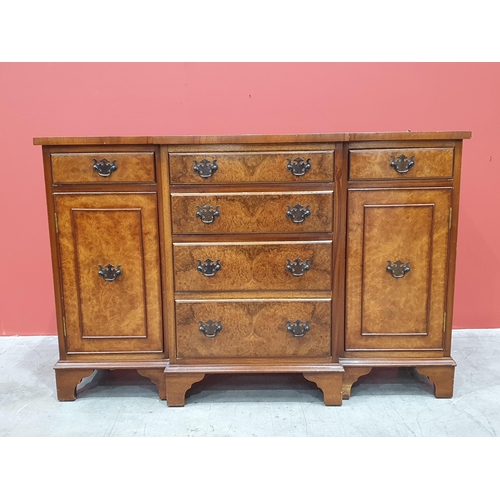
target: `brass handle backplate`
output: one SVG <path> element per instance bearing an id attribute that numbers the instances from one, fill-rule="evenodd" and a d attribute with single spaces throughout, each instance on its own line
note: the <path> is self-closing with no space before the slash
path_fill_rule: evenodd
<path id="1" fill-rule="evenodd" d="M 204 276 L 209 277 L 214 276 L 221 268 L 220 260 L 214 261 L 210 259 L 206 259 L 203 263 L 199 259 L 197 262 L 197 268 Z"/>
<path id="2" fill-rule="evenodd" d="M 294 276 L 300 277 L 304 275 L 310 268 L 310 260 L 303 261 L 298 258 L 293 261 L 287 260 L 286 269 Z"/>
<path id="3" fill-rule="evenodd" d="M 193 170 L 202 178 L 210 178 L 218 169 L 217 160 L 213 160 L 211 163 L 208 159 L 204 159 L 199 162 L 194 159 L 194 163 Z"/>
<path id="4" fill-rule="evenodd" d="M 115 268 L 112 264 L 109 264 L 103 267 L 100 264 L 98 274 L 103 277 L 104 280 L 109 282 L 114 281 L 122 274 L 121 265 L 119 265 Z"/>
<path id="5" fill-rule="evenodd" d="M 407 158 L 405 154 L 402 154 L 396 158 L 393 154 L 391 157 L 390 166 L 395 169 L 397 173 L 404 174 L 406 173 L 415 165 L 414 156 L 411 156 L 411 158 Z"/>
<path id="6" fill-rule="evenodd" d="M 222 329 L 222 325 L 220 320 L 216 322 L 212 320 L 208 320 L 207 322 L 199 321 L 200 324 L 199 329 L 207 338 L 214 338 Z"/>
<path id="7" fill-rule="evenodd" d="M 202 222 L 206 224 L 210 224 L 214 222 L 215 218 L 220 215 L 219 206 L 216 206 L 214 209 L 209 203 L 201 207 L 197 205 L 196 217 L 201 219 Z"/>
<path id="8" fill-rule="evenodd" d="M 299 177 L 304 176 L 311 168 L 310 158 L 304 161 L 301 157 L 297 157 L 295 160 L 287 159 L 288 162 L 286 167 L 294 176 Z"/>
<path id="9" fill-rule="evenodd" d="M 387 261 L 388 265 L 387 264 L 386 270 L 395 278 L 403 278 L 410 270 L 410 261 L 405 264 L 400 260 L 398 260 L 393 263 L 391 261 Z"/>
<path id="10" fill-rule="evenodd" d="M 98 159 L 93 159 L 94 162 L 93 169 L 99 175 L 102 177 L 108 177 L 119 168 L 116 164 L 116 160 L 113 160 L 113 162 L 109 162 L 105 157 L 100 161 L 96 160 Z"/>
<path id="11" fill-rule="evenodd" d="M 310 324 L 308 320 L 304 323 L 299 320 L 294 321 L 296 322 L 287 321 L 287 331 L 288 331 L 295 337 L 303 337 L 310 329 Z"/>
<path id="12" fill-rule="evenodd" d="M 307 217 L 309 217 L 311 213 L 310 209 L 310 205 L 305 206 L 304 208 L 301 204 L 297 204 L 293 206 L 287 205 L 288 208 L 286 212 L 286 216 L 290 218 L 294 223 L 303 223 Z"/>

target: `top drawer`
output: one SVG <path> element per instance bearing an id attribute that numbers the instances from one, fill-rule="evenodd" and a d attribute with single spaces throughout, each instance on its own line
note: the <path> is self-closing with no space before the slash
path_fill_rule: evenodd
<path id="1" fill-rule="evenodd" d="M 191 184 L 195 183 L 212 184 L 224 183 L 287 182 L 333 182 L 334 178 L 334 151 L 294 151 L 290 152 L 258 152 L 236 153 L 169 153 L 170 173 L 171 184 Z"/>
<path id="2" fill-rule="evenodd" d="M 54 184 L 133 183 L 155 183 L 154 152 L 148 151 L 144 152 L 133 152 L 63 153 L 51 153 L 52 180 Z"/>
<path id="3" fill-rule="evenodd" d="M 453 170 L 454 152 L 453 148 L 415 148 L 411 149 L 388 149 L 366 150 L 349 150 L 349 179 L 354 180 L 377 179 L 402 179 L 453 178 Z"/>

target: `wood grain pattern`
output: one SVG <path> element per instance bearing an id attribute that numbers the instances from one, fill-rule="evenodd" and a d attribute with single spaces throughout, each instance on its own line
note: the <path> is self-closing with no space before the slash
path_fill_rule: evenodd
<path id="1" fill-rule="evenodd" d="M 332 232 L 333 206 L 333 191 L 328 192 L 275 192 L 271 193 L 261 192 L 254 193 L 208 194 L 204 193 L 196 194 L 171 194 L 173 234 L 265 233 L 270 232 L 278 233 L 305 232 Z M 292 218 L 287 216 L 287 210 L 299 203 L 304 208 L 309 207 L 310 215 L 304 218 L 304 222 L 293 222 Z M 201 218 L 196 216 L 199 208 L 208 204 L 214 209 L 218 207 L 219 216 L 215 217 L 211 223 L 204 223 Z"/>
<path id="2" fill-rule="evenodd" d="M 352 385 L 357 382 L 360 377 L 366 375 L 370 373 L 373 367 L 361 366 L 344 366 L 343 386 L 342 393 L 342 398 L 346 400 L 350 398 Z"/>
<path id="3" fill-rule="evenodd" d="M 349 155 L 349 177 L 352 180 L 371 179 L 396 179 L 401 180 L 431 178 L 453 178 L 453 160 L 454 152 L 453 148 L 416 148 L 414 149 L 390 149 L 368 150 L 350 150 Z M 414 166 L 406 173 L 399 173 L 389 165 L 393 156 L 396 158 L 403 154 L 408 158 L 414 157 Z"/>
<path id="4" fill-rule="evenodd" d="M 154 162 L 154 152 L 139 152 L 131 153 L 107 151 L 108 152 L 55 153 L 51 154 L 52 176 L 53 184 L 77 184 L 86 183 L 95 184 L 130 183 L 152 183 L 156 182 Z M 105 158 L 110 162 L 116 161 L 117 170 L 108 177 L 101 177 L 93 168 L 95 158 L 99 162 Z"/>
<path id="5" fill-rule="evenodd" d="M 56 369 L 55 371 L 56 377 L 57 397 L 59 401 L 74 401 L 76 398 L 76 390 L 79 383 L 85 378 L 90 376 L 96 370 L 89 368 L 77 368 L 73 369 L 68 369 L 64 370 Z"/>
<path id="6" fill-rule="evenodd" d="M 255 182 L 259 183 L 270 182 L 333 182 L 334 151 L 325 152 L 303 151 L 298 150 L 284 153 L 273 152 L 221 153 L 169 153 L 170 178 L 171 184 L 206 184 Z M 202 178 L 193 170 L 194 162 L 201 162 L 204 158 L 212 162 L 216 160 L 218 168 L 210 178 Z M 288 159 L 294 161 L 298 156 L 305 161 L 309 159 L 312 167 L 302 176 L 298 177 L 294 175 L 287 169 Z"/>
<path id="7" fill-rule="evenodd" d="M 376 365 L 416 367 L 434 383 L 436 397 L 452 397 L 454 364 L 450 354 L 462 139 L 471 138 L 468 131 L 272 135 L 39 138 L 33 141 L 43 147 L 60 353 L 55 372 L 60 400 L 74 400 L 77 383 L 95 369 L 131 368 L 154 381 L 169 406 L 183 406 L 187 389 L 207 373 L 301 373 L 323 390 L 326 404 L 338 404 L 349 395 L 353 381 Z M 224 329 L 214 338 L 206 338 L 199 329 L 198 312 L 211 319 L 209 313 L 219 313 Z M 123 275 L 113 282 L 104 282 L 93 268 L 96 255 L 100 264 L 122 265 Z M 193 163 L 202 159 L 217 160 L 219 170 L 206 180 L 193 172 Z M 311 330 L 297 339 L 286 330 L 286 321 L 308 320 L 298 315 L 311 315 Z M 93 159 L 117 160 L 119 169 L 106 179 L 93 171 Z M 294 223 L 283 214 L 294 204 L 310 205 L 311 215 L 302 223 Z M 389 166 L 392 157 L 414 155 L 415 166 L 402 176 Z M 411 262 L 410 273 L 398 280 L 386 272 L 387 260 Z M 222 213 L 211 225 L 196 217 L 196 207 L 209 203 Z M 298 178 L 285 167 L 298 156 L 311 160 L 312 169 Z M 220 260 L 222 269 L 212 277 L 205 277 L 196 269 L 197 260 Z M 299 277 L 291 276 L 285 264 L 296 259 L 310 260 L 311 269 Z"/>
<path id="8" fill-rule="evenodd" d="M 428 190 L 409 190 L 391 190 L 349 191 L 348 211 L 347 270 L 346 305 L 346 350 L 352 350 L 365 348 L 386 350 L 411 349 L 443 349 L 443 323 L 446 304 L 449 230 L 448 225 L 452 189 Z M 386 270 L 387 262 L 399 260 L 410 263 L 411 270 L 404 278 L 396 279 Z"/>
<path id="9" fill-rule="evenodd" d="M 165 378 L 164 369 L 160 368 L 142 368 L 137 370 L 138 374 L 142 376 L 150 379 L 157 387 L 160 399 L 165 401 L 166 397 Z"/>
<path id="10" fill-rule="evenodd" d="M 331 299 L 302 301 L 292 300 L 274 300 L 218 301 L 206 300 L 201 302 L 183 301 L 176 301 L 177 358 L 234 357 L 279 357 L 302 356 L 329 356 L 331 352 Z M 207 338 L 199 329 L 200 323 L 208 320 L 221 321 L 222 329 L 214 338 Z M 297 320 L 303 322 L 310 321 L 310 330 L 302 337 L 294 337 L 287 329 L 287 321 L 295 322 Z"/>
<path id="11" fill-rule="evenodd" d="M 170 407 L 182 407 L 185 403 L 185 393 L 191 388 L 193 384 L 201 381 L 205 377 L 205 373 L 171 373 L 165 372 L 166 384 L 166 393 L 167 405 Z"/>
<path id="12" fill-rule="evenodd" d="M 341 406 L 342 402 L 342 387 L 343 373 L 303 373 L 304 378 L 315 383 L 324 395 L 324 404 L 327 406 Z"/>
<path id="13" fill-rule="evenodd" d="M 426 366 L 428 367 L 419 366 L 414 369 L 422 375 L 426 376 L 433 383 L 435 396 L 437 398 L 449 398 L 453 397 L 454 376 L 455 368 L 454 366 Z"/>
<path id="14" fill-rule="evenodd" d="M 62 137 L 38 137 L 33 139 L 33 145 L 95 145 L 99 144 L 108 145 L 117 145 L 130 144 L 134 145 L 157 144 L 254 144 L 285 143 L 345 142 L 349 141 L 430 140 L 454 140 L 469 139 L 472 135 L 470 131 L 427 131 L 415 132 L 403 131 L 399 132 L 350 132 L 305 134 L 269 135 L 249 134 L 243 135 L 209 136 L 128 136 Z"/>
<path id="15" fill-rule="evenodd" d="M 332 246 L 331 240 L 319 242 L 285 242 L 275 243 L 271 242 L 250 244 L 239 243 L 209 244 L 198 243 L 188 244 L 174 243 L 175 291 L 268 290 L 331 290 Z M 299 257 L 302 261 L 310 260 L 310 269 L 301 277 L 293 276 L 286 268 L 287 260 L 293 261 Z M 203 262 L 207 259 L 220 260 L 221 268 L 213 277 L 206 277 L 197 268 L 198 259 Z"/>
<path id="16" fill-rule="evenodd" d="M 59 229 L 58 239 L 60 248 L 64 301 L 64 310 L 67 333 L 67 346 L 69 352 L 118 351 L 162 351 L 162 335 L 160 290 L 160 278 L 156 194 L 125 194 L 116 195 L 54 195 Z M 99 266 L 121 265 L 122 273 L 115 281 L 107 282 L 98 274 Z"/>

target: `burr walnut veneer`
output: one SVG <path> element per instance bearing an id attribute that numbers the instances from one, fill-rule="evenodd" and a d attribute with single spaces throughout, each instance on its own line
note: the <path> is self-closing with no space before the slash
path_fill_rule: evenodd
<path id="1" fill-rule="evenodd" d="M 412 367 L 433 381 L 436 397 L 452 397 L 455 362 L 450 355 L 462 140 L 471 137 L 470 132 L 395 132 L 274 136 L 226 136 L 38 138 L 33 142 L 43 148 L 59 339 L 60 359 L 55 366 L 58 399 L 74 400 L 78 383 L 98 369 L 133 369 L 152 380 L 169 406 L 183 406 L 187 389 L 210 373 L 240 373 L 299 372 L 322 389 L 326 405 L 339 405 L 350 396 L 351 385 L 376 366 Z"/>

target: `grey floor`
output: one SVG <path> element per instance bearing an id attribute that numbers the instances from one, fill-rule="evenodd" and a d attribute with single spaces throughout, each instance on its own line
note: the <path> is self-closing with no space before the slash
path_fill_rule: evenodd
<path id="1" fill-rule="evenodd" d="M 54 366 L 58 356 L 56 337 L 0 337 L 0 436 L 24 437 L 69 436 L 146 436 L 221 437 L 225 436 L 300 437 L 365 437 L 414 436 L 491 437 L 500 434 L 500 330 L 459 330 L 454 333 L 452 354 L 457 363 L 454 398 L 450 399 L 434 399 L 432 385 L 424 376 L 410 374 L 406 369 L 377 369 L 361 379 L 352 389 L 352 397 L 340 407 L 324 407 L 321 390 L 300 375 L 210 375 L 189 390 L 184 408 L 169 408 L 164 401 L 159 401 L 155 385 L 133 371 L 99 371 L 81 383 L 74 402 L 60 402 L 56 400 Z"/>

